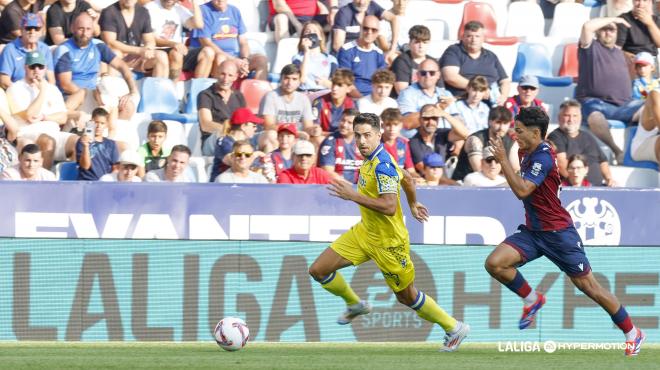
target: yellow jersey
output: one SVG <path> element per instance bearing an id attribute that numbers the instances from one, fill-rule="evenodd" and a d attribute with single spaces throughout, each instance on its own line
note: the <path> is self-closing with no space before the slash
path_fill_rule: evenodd
<path id="1" fill-rule="evenodd" d="M 400 184 L 403 178 L 402 171 L 381 143 L 369 157 L 365 159 L 359 171 L 358 188 L 358 193 L 374 198 L 378 198 L 380 194 L 392 193 L 397 195 L 397 209 L 392 217 L 360 205 L 361 220 L 355 227 L 360 236 L 365 238 L 368 243 L 377 246 L 389 247 L 407 245 L 409 240 L 409 234 L 404 223 L 400 197 Z"/>

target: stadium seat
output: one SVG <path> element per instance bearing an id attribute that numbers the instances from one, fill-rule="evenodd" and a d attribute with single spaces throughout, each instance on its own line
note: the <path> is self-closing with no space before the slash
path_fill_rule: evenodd
<path id="1" fill-rule="evenodd" d="M 189 87 L 187 88 L 188 92 L 186 96 L 186 103 L 184 109 L 184 114 L 192 114 L 197 115 L 197 97 L 199 93 L 209 87 L 218 80 L 211 78 L 197 78 L 191 80 Z"/>
<path id="2" fill-rule="evenodd" d="M 280 74 L 282 68 L 286 65 L 292 63 L 292 59 L 298 52 L 298 46 L 299 38 L 291 37 L 280 40 L 280 41 L 277 45 L 277 54 L 274 62 L 270 71 L 274 74 Z"/>
<path id="3" fill-rule="evenodd" d="M 512 80 L 518 82 L 523 75 L 533 75 L 538 77 L 541 84 L 547 86 L 569 86 L 572 82 L 572 78 L 568 77 L 554 77 L 552 71 L 552 65 L 546 48 L 543 44 L 531 43 L 521 43 L 518 49 L 518 53 L 516 63 L 512 75 Z"/>
<path id="4" fill-rule="evenodd" d="M 261 32 L 261 27 L 262 23 L 261 18 L 258 7 L 259 1 L 251 0 L 228 0 L 228 3 L 235 6 L 239 9 L 240 12 L 248 33 L 249 32 Z M 265 24 L 265 19 L 263 23 Z"/>
<path id="5" fill-rule="evenodd" d="M 464 2 L 464 0 L 433 0 L 433 2 L 441 4 L 460 4 Z"/>
<path id="6" fill-rule="evenodd" d="M 484 3 L 488 3 L 494 9 L 495 18 L 497 21 L 497 35 L 504 35 L 504 30 L 506 26 L 508 19 L 508 7 L 511 0 L 477 0 Z"/>
<path id="7" fill-rule="evenodd" d="M 241 83 L 240 90 L 246 99 L 247 107 L 251 109 L 253 113 L 258 114 L 260 106 L 261 101 L 264 95 L 268 92 L 272 90 L 270 82 L 261 80 L 250 79 L 246 79 Z"/>
<path id="8" fill-rule="evenodd" d="M 140 91 L 141 97 L 140 103 L 137 111 L 140 113 L 163 113 L 170 114 L 179 112 L 179 103 L 175 86 L 173 82 L 167 78 L 157 78 L 150 77 L 145 78 Z"/>
<path id="9" fill-rule="evenodd" d="M 535 41 L 540 38 L 544 38 L 544 22 L 545 22 L 541 8 L 537 3 L 526 1 L 517 1 L 510 4 L 508 10 L 508 16 L 506 26 L 504 33 L 505 36 L 511 36 L 524 37 L 526 41 Z"/>
<path id="10" fill-rule="evenodd" d="M 493 43 L 506 43 L 513 44 L 518 41 L 516 37 L 499 38 L 497 32 L 497 23 L 495 11 L 489 3 L 472 1 L 465 4 L 462 20 L 459 26 L 458 33 L 458 39 L 462 38 L 464 25 L 471 21 L 479 21 L 484 25 L 485 29 L 484 33 L 486 42 Z"/>
<path id="11" fill-rule="evenodd" d="M 580 36 L 583 24 L 590 19 L 590 8 L 586 7 L 579 3 L 558 3 L 555 8 L 554 16 L 551 27 L 547 36 L 561 38 L 565 40 L 577 41 Z"/>
<path id="12" fill-rule="evenodd" d="M 567 76 L 571 77 L 575 80 L 577 80 L 578 74 L 578 43 L 571 43 L 564 46 L 562 61 L 559 71 L 558 76 Z"/>
<path id="13" fill-rule="evenodd" d="M 201 147 L 201 134 L 199 126 L 199 123 L 196 121 L 189 124 L 183 126 L 184 130 L 187 140 L 187 145 L 191 150 L 193 156 L 202 156 Z"/>
<path id="14" fill-rule="evenodd" d="M 400 22 L 399 39 L 399 44 L 402 45 L 409 42 L 408 33 L 409 29 L 415 25 L 425 25 L 431 30 L 431 40 L 440 40 L 445 38 L 450 34 L 452 38 L 456 33 L 448 33 L 449 25 L 448 21 L 443 13 L 443 9 L 446 8 L 441 5 L 431 1 L 412 1 L 407 4 L 405 11 L 405 15 L 399 17 Z"/>
<path id="15" fill-rule="evenodd" d="M 651 161 L 637 161 L 633 160 L 631 155 L 630 148 L 632 140 L 635 135 L 638 126 L 633 126 L 626 128 L 625 139 L 625 144 L 623 165 L 631 167 L 645 168 L 654 170 L 659 171 L 658 163 Z"/>
<path id="16" fill-rule="evenodd" d="M 61 181 L 74 181 L 78 179 L 78 175 L 79 171 L 77 162 L 70 161 L 66 162 L 60 162 L 56 164 L 55 171 L 56 178 L 57 178 Z"/>
<path id="17" fill-rule="evenodd" d="M 620 187 L 637 188 L 656 188 L 660 187 L 660 173 L 656 170 L 645 168 L 639 168 L 624 166 L 610 166 L 611 173 L 613 178 Z"/>
<path id="18" fill-rule="evenodd" d="M 495 53 L 507 74 L 509 76 L 511 76 L 517 59 L 518 43 L 512 44 L 485 43 L 483 47 Z"/>
<path id="19" fill-rule="evenodd" d="M 446 39 L 454 39 L 458 33 L 466 1 L 431 2 L 423 1 L 409 1 L 406 11 L 406 17 L 419 17 L 419 13 L 414 13 L 415 9 L 419 9 L 421 7 L 421 3 L 430 3 L 434 5 L 431 9 L 435 9 L 431 12 L 427 13 L 425 12 L 420 14 L 432 14 L 432 18 L 437 19 L 442 19 L 446 24 L 446 29 L 444 34 Z M 432 40 L 439 40 L 432 37 Z"/>
<path id="20" fill-rule="evenodd" d="M 456 40 L 433 40 L 433 38 L 429 44 L 427 54 L 435 59 L 439 59 L 448 47 L 456 43 Z"/>
<path id="21" fill-rule="evenodd" d="M 197 182 L 201 183 L 205 183 L 209 181 L 209 177 L 206 171 L 206 162 L 203 157 L 191 156 L 189 159 L 189 166 L 188 168 Z"/>

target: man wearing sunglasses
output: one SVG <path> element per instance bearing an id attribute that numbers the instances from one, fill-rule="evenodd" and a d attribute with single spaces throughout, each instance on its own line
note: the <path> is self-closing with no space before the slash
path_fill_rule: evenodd
<path id="1" fill-rule="evenodd" d="M 525 107 L 526 108 L 534 106 L 538 106 L 544 109 L 543 102 L 539 99 L 537 97 L 540 88 L 538 78 L 532 75 L 523 75 L 517 87 L 518 94 L 508 98 L 504 105 L 508 109 L 512 112 L 513 118 L 517 115 L 521 107 Z M 510 126 L 513 127 L 513 119 Z"/>
<path id="2" fill-rule="evenodd" d="M 4 44 L 8 44 L 12 41 L 21 36 L 22 32 L 21 20 L 27 13 L 32 13 L 36 15 L 43 10 L 45 4 L 45 0 L 15 0 L 9 2 L 4 8 L 1 13 L 0 20 L 0 52 Z"/>
<path id="3" fill-rule="evenodd" d="M 396 51 L 398 42 L 399 26 L 396 15 L 390 10 L 386 10 L 379 5 L 375 1 L 367 0 L 353 0 L 353 2 L 341 7 L 337 12 L 334 19 L 333 32 L 332 37 L 333 41 L 332 46 L 333 51 L 339 52 L 342 46 L 358 39 L 362 35 L 364 24 L 364 20 L 369 16 L 373 16 L 378 20 L 384 20 L 390 23 L 390 27 L 392 31 L 392 37 L 389 47 L 385 42 L 383 37 L 378 40 L 380 46 L 390 54 Z M 377 32 L 374 38 L 379 38 Z"/>
<path id="4" fill-rule="evenodd" d="M 256 157 L 259 154 L 264 155 L 261 153 L 255 153 L 254 149 L 248 140 L 241 140 L 234 142 L 231 157 L 231 167 L 219 175 L 215 180 L 215 182 L 220 183 L 241 184 L 245 183 L 260 184 L 265 184 L 269 182 L 267 180 L 262 174 L 251 171 L 250 168 Z"/>
<path id="5" fill-rule="evenodd" d="M 481 171 L 471 173 L 466 176 L 464 180 L 464 186 L 492 187 L 497 186 L 507 186 L 506 179 L 505 177 L 501 175 L 501 165 L 496 161 L 491 147 L 489 146 L 484 148 L 482 155 Z"/>
<path id="6" fill-rule="evenodd" d="M 5 90 L 15 82 L 24 78 L 24 65 L 27 52 L 37 51 L 45 57 L 47 69 L 46 77 L 49 82 L 54 83 L 55 79 L 53 71 L 53 60 L 48 46 L 39 39 L 42 35 L 43 25 L 42 19 L 38 14 L 28 13 L 21 20 L 21 26 L 22 32 L 20 37 L 10 42 L 4 49 L 0 57 L 0 84 Z"/>
<path id="7" fill-rule="evenodd" d="M 316 150 L 314 146 L 310 141 L 302 140 L 298 140 L 293 148 L 294 159 L 292 167 L 282 172 L 277 179 L 277 183 L 284 184 L 329 184 L 332 176 L 326 171 L 316 166 Z"/>

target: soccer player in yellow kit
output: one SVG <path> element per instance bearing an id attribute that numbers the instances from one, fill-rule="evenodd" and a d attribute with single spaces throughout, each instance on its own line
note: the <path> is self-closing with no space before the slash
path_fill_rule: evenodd
<path id="1" fill-rule="evenodd" d="M 360 152 L 365 159 L 360 169 L 357 190 L 347 181 L 342 178 L 333 180 L 329 188 L 331 195 L 358 203 L 362 220 L 341 236 L 319 256 L 309 269 L 310 275 L 328 291 L 344 299 L 348 308 L 338 319 L 338 324 L 349 324 L 355 317 L 371 312 L 371 304 L 360 299 L 337 270 L 350 265 L 358 265 L 371 259 L 376 263 L 399 302 L 415 310 L 420 317 L 441 326 L 446 333 L 442 351 L 455 351 L 469 332 L 470 326 L 458 321 L 445 312 L 433 299 L 414 287 L 415 269 L 410 257 L 409 235 L 404 223 L 399 187 L 403 188 L 413 217 L 421 222 L 428 220 L 428 209 L 417 201 L 414 180 L 407 172 L 400 169 L 381 143 L 381 130 L 380 119 L 376 114 L 364 113 L 355 117 L 353 124 L 356 143 Z"/>

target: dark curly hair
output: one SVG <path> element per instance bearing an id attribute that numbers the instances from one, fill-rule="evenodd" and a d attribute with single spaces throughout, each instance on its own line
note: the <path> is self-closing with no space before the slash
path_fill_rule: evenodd
<path id="1" fill-rule="evenodd" d="M 549 123 L 549 118 L 543 107 L 533 106 L 533 107 L 521 108 L 518 114 L 516 115 L 515 120 L 521 122 L 527 127 L 537 127 L 540 131 L 541 135 L 541 139 L 545 139 Z"/>
<path id="2" fill-rule="evenodd" d="M 379 132 L 381 128 L 380 119 L 377 114 L 369 113 L 359 113 L 354 119 L 353 123 L 353 127 L 360 124 L 367 124 L 371 126 L 375 130 Z"/>

